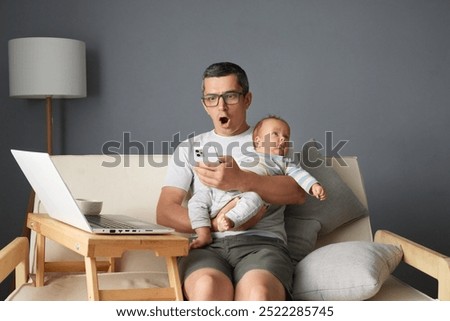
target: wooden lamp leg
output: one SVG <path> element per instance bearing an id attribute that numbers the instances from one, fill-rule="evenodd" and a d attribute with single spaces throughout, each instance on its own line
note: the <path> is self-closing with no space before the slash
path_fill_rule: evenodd
<path id="1" fill-rule="evenodd" d="M 46 113 L 47 135 L 47 153 L 52 156 L 53 153 L 53 128 L 52 105 L 52 96 L 47 96 L 46 99 Z M 35 194 L 34 190 L 32 190 L 29 197 L 27 207 L 26 217 L 30 213 L 34 211 L 34 206 Z M 27 228 L 26 223 L 26 218 L 25 219 L 25 223 L 23 228 L 22 235 L 30 239 L 30 229 Z"/>

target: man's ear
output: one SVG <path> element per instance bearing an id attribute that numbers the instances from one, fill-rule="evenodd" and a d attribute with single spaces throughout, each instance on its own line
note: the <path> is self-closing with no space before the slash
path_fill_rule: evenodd
<path id="1" fill-rule="evenodd" d="M 250 107 L 252 100 L 252 92 L 248 92 L 244 97 L 244 103 L 246 110 Z"/>

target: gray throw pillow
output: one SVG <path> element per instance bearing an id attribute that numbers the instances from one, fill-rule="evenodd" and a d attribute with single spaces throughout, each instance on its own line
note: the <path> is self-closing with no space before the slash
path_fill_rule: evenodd
<path id="1" fill-rule="evenodd" d="M 295 267 L 299 261 L 307 255 L 314 249 L 321 226 L 320 221 L 313 219 L 303 219 L 294 215 L 285 215 L 285 228 L 287 236 L 287 241 L 292 263 Z"/>
<path id="2" fill-rule="evenodd" d="M 327 192 L 327 199 L 324 201 L 320 201 L 313 197 L 307 196 L 307 200 L 305 204 L 299 205 L 287 205 L 285 212 L 285 226 L 288 239 L 288 245 L 294 265 L 302 259 L 314 249 L 318 235 L 329 233 L 344 224 L 358 218 L 369 215 L 367 208 L 362 204 L 353 192 L 334 170 L 332 167 L 327 165 L 325 159 L 319 152 L 313 141 L 306 144 L 301 156 L 302 167 L 318 180 L 323 185 Z"/>
<path id="3" fill-rule="evenodd" d="M 330 301 L 353 300 L 365 300 L 370 298 L 378 292 L 383 284 L 401 261 L 403 254 L 401 248 L 393 245 L 362 241 L 351 241 L 331 244 L 315 250 L 303 259 L 296 267 L 293 288 L 293 299 L 298 300 L 309 300 L 316 301 L 323 300 Z"/>

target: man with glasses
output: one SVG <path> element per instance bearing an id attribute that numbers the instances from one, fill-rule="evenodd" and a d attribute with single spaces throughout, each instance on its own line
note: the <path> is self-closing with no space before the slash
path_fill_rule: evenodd
<path id="1" fill-rule="evenodd" d="M 245 71 L 236 64 L 226 62 L 213 64 L 206 69 L 203 75 L 203 89 L 202 102 L 205 110 L 212 120 L 214 129 L 184 141 L 176 149 L 169 164 L 167 176 L 160 197 L 157 208 L 157 217 L 158 223 L 170 226 L 181 232 L 191 233 L 192 229 L 187 210 L 182 204 L 190 190 L 194 193 L 205 186 L 213 187 L 223 190 L 253 191 L 268 203 L 272 204 L 267 211 L 261 210 L 259 214 L 245 224 L 246 230 L 218 232 L 217 220 L 237 202 L 232 201 L 222 210 L 212 222 L 213 242 L 206 247 L 191 250 L 187 256 L 180 259 L 180 272 L 184 287 L 184 294 L 188 300 L 284 300 L 290 294 L 293 270 L 286 244 L 286 234 L 284 228 L 283 204 L 304 203 L 306 194 L 293 178 L 286 176 L 261 176 L 251 172 L 241 170 L 236 163 L 253 155 L 252 128 L 247 124 L 246 113 L 252 102 L 252 94 L 249 90 L 248 80 Z M 203 154 L 205 162 L 194 162 L 195 154 L 200 149 Z M 219 157 L 219 162 L 210 163 L 208 157 L 216 154 L 224 156 Z"/>

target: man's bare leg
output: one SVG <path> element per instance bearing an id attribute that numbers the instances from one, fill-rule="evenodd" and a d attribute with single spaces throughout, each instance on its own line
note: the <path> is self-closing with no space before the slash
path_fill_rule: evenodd
<path id="1" fill-rule="evenodd" d="M 231 301 L 234 297 L 234 289 L 230 280 L 226 275 L 219 271 L 211 268 L 203 268 L 191 273 L 186 279 L 184 283 L 184 291 L 187 299 L 193 301 L 209 301 L 213 300 L 222 301 Z"/>
<path id="2" fill-rule="evenodd" d="M 242 278 L 236 286 L 235 299 L 237 301 L 251 300 L 252 301 L 284 301 L 286 298 L 285 289 L 279 279 L 269 272 L 265 270 L 257 269 L 259 270 L 252 270 L 244 274 Z"/>

